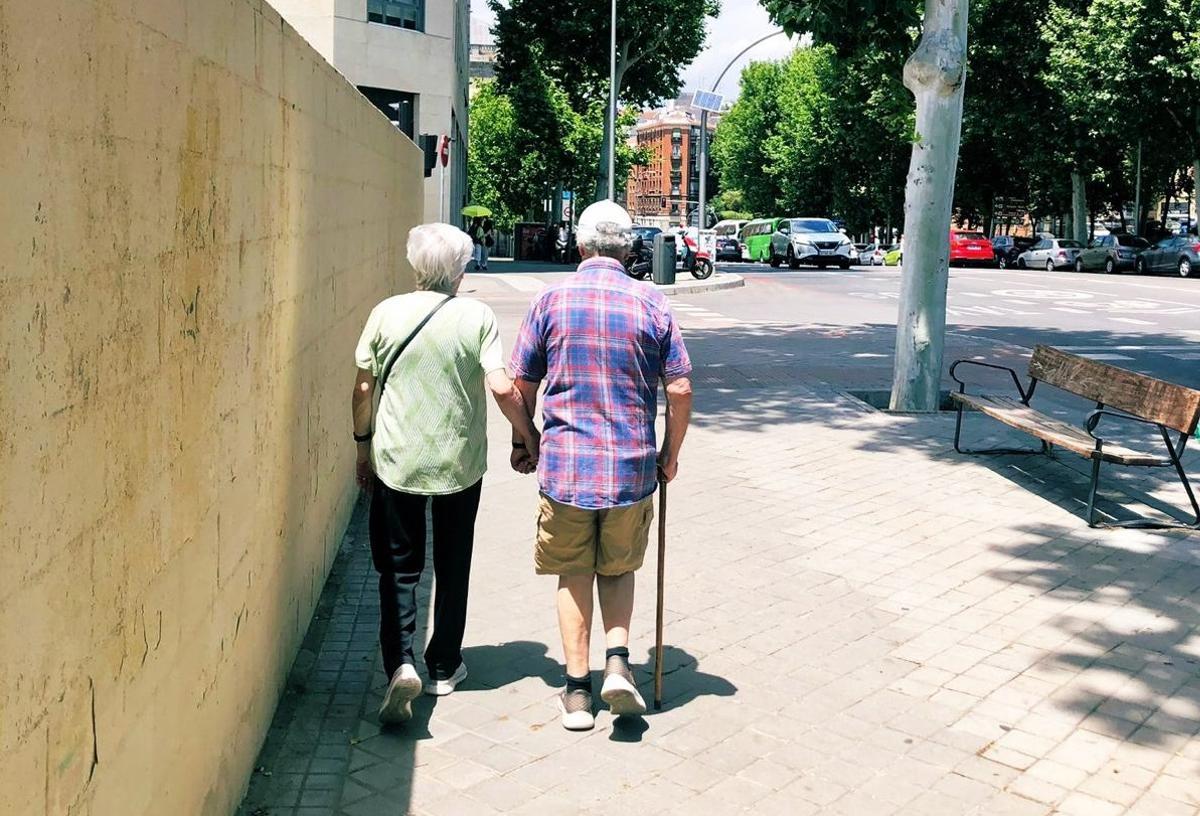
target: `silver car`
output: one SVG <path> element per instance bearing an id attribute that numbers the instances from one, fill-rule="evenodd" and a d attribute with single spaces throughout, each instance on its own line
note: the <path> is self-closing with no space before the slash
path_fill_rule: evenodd
<path id="1" fill-rule="evenodd" d="M 1151 274 L 1159 272 L 1172 272 L 1186 278 L 1200 273 L 1200 238 L 1193 236 L 1176 236 L 1163 239 L 1144 251 L 1138 256 L 1136 270 L 1140 274 Z"/>
<path id="2" fill-rule="evenodd" d="M 1082 243 L 1071 239 L 1051 238 L 1043 238 L 1017 257 L 1017 267 L 1021 269 L 1032 268 L 1043 268 L 1050 272 L 1058 269 L 1073 268 L 1077 257 L 1083 249 Z"/>
<path id="3" fill-rule="evenodd" d="M 822 268 L 835 265 L 848 270 L 854 258 L 852 241 L 840 231 L 831 220 L 823 218 L 792 218 L 781 220 L 771 238 L 769 263 L 774 268 L 786 261 L 790 269 L 796 269 L 802 264 L 812 264 Z"/>

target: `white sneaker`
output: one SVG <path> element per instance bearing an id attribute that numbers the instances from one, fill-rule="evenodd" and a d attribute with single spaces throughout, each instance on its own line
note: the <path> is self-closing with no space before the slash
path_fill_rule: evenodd
<path id="1" fill-rule="evenodd" d="M 594 727 L 595 720 L 592 711 L 592 698 L 590 692 L 581 690 L 568 691 L 564 689 L 556 698 L 561 718 L 561 724 L 566 730 L 575 731 L 589 730 Z"/>
<path id="2" fill-rule="evenodd" d="M 646 713 L 646 705 L 634 682 L 631 670 L 623 658 L 616 656 L 607 659 L 601 693 L 602 702 L 608 704 L 613 716 L 640 715 Z"/>
<path id="3" fill-rule="evenodd" d="M 391 724 L 406 722 L 412 717 L 411 703 L 421 692 L 421 680 L 413 664 L 404 663 L 394 674 L 385 693 L 378 715 L 381 722 Z"/>
<path id="4" fill-rule="evenodd" d="M 450 678 L 442 680 L 431 680 L 425 687 L 425 693 L 432 696 L 445 696 L 454 692 L 459 684 L 468 676 L 468 672 L 465 662 L 460 662 L 459 666 Z"/>

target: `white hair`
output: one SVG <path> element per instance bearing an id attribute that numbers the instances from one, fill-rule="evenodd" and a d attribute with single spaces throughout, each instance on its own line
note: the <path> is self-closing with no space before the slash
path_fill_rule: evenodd
<path id="1" fill-rule="evenodd" d="M 409 233 L 407 244 L 407 259 L 414 269 L 416 287 L 421 290 L 450 293 L 463 275 L 466 265 L 473 256 L 473 241 L 465 232 L 449 224 L 441 223 L 430 223 L 414 227 Z"/>
<path id="2" fill-rule="evenodd" d="M 597 255 L 624 261 L 632 250 L 633 240 L 632 231 L 614 222 L 604 221 L 592 225 L 579 227 L 576 240 L 581 247 Z"/>

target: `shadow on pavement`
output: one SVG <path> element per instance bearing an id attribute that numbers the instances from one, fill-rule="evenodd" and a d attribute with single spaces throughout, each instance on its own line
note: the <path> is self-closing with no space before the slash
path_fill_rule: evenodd
<path id="1" fill-rule="evenodd" d="M 1048 623 L 1065 635 L 1063 644 L 1046 649 L 1031 673 L 1069 676 L 1087 669 L 1088 677 L 1055 695 L 1055 702 L 1089 723 L 1091 729 L 1136 744 L 1155 747 L 1187 741 L 1200 726 L 1200 652 L 1193 637 L 1200 622 L 1200 565 L 1165 557 L 1155 550 L 1134 551 L 1089 538 L 1086 533 L 1052 525 L 1033 524 L 1018 528 L 1026 534 L 1021 542 L 992 548 L 1013 558 L 1006 566 L 988 573 L 991 577 L 1026 588 L 1039 595 L 1071 606 Z"/>
<path id="2" fill-rule="evenodd" d="M 1084 517 L 1090 461 L 1063 451 L 1053 456 L 963 456 L 953 451 L 954 413 L 894 414 L 880 412 L 840 391 L 890 387 L 894 326 L 777 325 L 688 330 L 685 335 L 694 368 L 695 402 L 692 421 L 696 426 L 755 433 L 780 425 L 842 428 L 860 433 L 853 449 L 874 452 L 918 451 L 930 457 L 982 466 Z M 1105 465 L 1098 507 L 1114 520 L 1126 520 L 1149 511 L 1188 522 L 1187 501 L 1172 468 L 1154 470 Z M 948 331 L 944 371 L 955 359 L 973 359 L 1011 366 L 1024 376 L 1031 350 L 1002 339 L 1015 330 L 1005 327 L 956 327 Z M 1036 342 L 1057 346 L 1112 348 L 1130 344 L 1167 347 L 1171 354 L 1190 348 L 1200 353 L 1200 343 L 1168 334 L 1125 335 L 1111 331 L 1029 330 Z M 1134 357 L 1115 364 L 1200 389 L 1200 366 L 1186 365 L 1162 352 L 1129 352 Z M 977 414 L 968 414 L 964 426 L 964 444 L 972 449 L 999 445 L 1033 447 L 1032 439 Z M 1078 426 L 1095 404 L 1043 384 L 1034 397 L 1033 407 Z M 1108 431 L 1124 445 L 1162 454 L 1162 440 L 1152 431 L 1114 425 Z M 970 392 L 1011 393 L 1012 383 L 1004 372 L 971 372 Z M 1195 442 L 1183 459 L 1192 475 L 1200 464 L 1200 443 Z M 814 450 L 812 455 L 837 457 L 837 450 Z M 944 372 L 943 388 L 957 387 Z M 1132 502 L 1141 506 L 1136 511 L 1125 507 Z"/>
<path id="3" fill-rule="evenodd" d="M 548 687 L 559 687 L 562 683 L 563 668 L 561 663 L 549 657 L 547 644 L 530 641 L 512 641 L 494 645 L 469 646 L 463 649 L 463 658 L 471 672 L 462 687 L 465 692 L 482 688 L 499 689 L 528 677 L 540 678 Z"/>

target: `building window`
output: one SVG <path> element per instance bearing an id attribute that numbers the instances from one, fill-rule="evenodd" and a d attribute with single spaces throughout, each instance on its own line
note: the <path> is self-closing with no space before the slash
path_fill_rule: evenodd
<path id="1" fill-rule="evenodd" d="M 680 129 L 677 128 L 672 131 L 672 142 L 680 142 L 682 137 Z"/>
<path id="2" fill-rule="evenodd" d="M 418 95 L 400 91 L 359 86 L 358 90 L 376 107 L 400 130 L 415 141 L 415 124 Z"/>
<path id="3" fill-rule="evenodd" d="M 419 31 L 424 31 L 424 0 L 367 0 L 368 21 Z"/>

